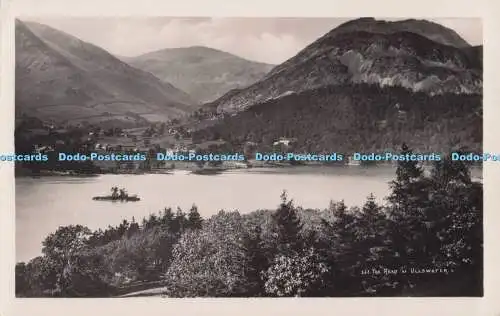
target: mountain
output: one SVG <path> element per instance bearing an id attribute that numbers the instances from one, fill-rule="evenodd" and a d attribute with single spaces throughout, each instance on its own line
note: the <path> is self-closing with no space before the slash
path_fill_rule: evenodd
<path id="1" fill-rule="evenodd" d="M 450 94 L 431 96 L 422 92 L 414 92 L 401 87 L 381 87 L 376 84 L 362 84 L 332 85 L 285 96 L 254 105 L 236 114 L 226 115 L 216 121 L 210 121 L 201 128 L 195 129 L 192 136 L 195 143 L 222 139 L 230 144 L 233 150 L 243 150 L 246 142 L 258 143 L 258 150 L 265 152 L 273 151 L 271 144 L 281 137 L 295 138 L 297 142 L 294 146 L 294 152 L 338 152 L 342 153 L 365 152 L 381 152 L 398 150 L 403 142 L 418 152 L 444 152 L 464 146 L 475 152 L 482 152 L 482 97 L 478 95 L 468 95 Z"/>
<path id="2" fill-rule="evenodd" d="M 250 61 L 225 52 L 207 47 L 196 46 L 194 47 L 167 49 L 144 54 L 136 57 L 122 59 L 135 67 L 151 73 L 163 80 L 170 82 L 201 102 L 208 102 L 216 99 L 232 89 L 245 87 L 261 79 L 272 69 L 274 65 Z"/>
<path id="3" fill-rule="evenodd" d="M 342 24 L 330 32 L 327 36 L 337 35 L 341 33 L 348 33 L 358 31 L 364 31 L 374 33 L 389 34 L 403 31 L 415 33 L 442 44 L 459 48 L 467 47 L 471 46 L 453 30 L 436 23 L 425 20 L 408 19 L 401 21 L 389 21 L 379 20 L 369 17 L 352 20 Z"/>
<path id="4" fill-rule="evenodd" d="M 444 44 L 431 39 L 452 39 L 454 34 L 429 22 L 417 21 L 416 32 L 407 31 L 412 20 L 391 23 L 377 22 L 372 19 L 361 19 L 348 22 L 329 32 L 302 50 L 295 56 L 274 68 L 261 80 L 246 88 L 233 90 L 217 100 L 202 107 L 194 116 L 199 122 L 189 126 L 197 143 L 207 140 L 224 139 L 237 148 L 247 141 L 259 143 L 262 150 L 269 150 L 267 146 L 279 137 L 297 137 L 297 150 L 330 151 L 384 150 L 397 149 L 403 141 L 417 149 L 440 151 L 461 144 L 478 150 L 482 145 L 482 47 L 457 47 Z M 466 43 L 455 38 L 456 43 Z"/>
<path id="5" fill-rule="evenodd" d="M 341 25 L 341 30 L 334 29 L 305 48 L 295 56 L 274 68 L 261 80 L 236 94 L 221 97 L 210 106 L 216 106 L 219 112 L 236 112 L 252 105 L 290 94 L 331 85 L 351 83 L 373 83 L 383 86 L 401 86 L 416 92 L 421 91 L 431 94 L 454 93 L 482 93 L 482 62 L 476 54 L 471 54 L 469 46 L 465 49 L 442 44 L 416 33 L 405 31 L 395 31 L 395 25 L 389 33 L 361 31 L 356 30 L 349 32 Z"/>
<path id="6" fill-rule="evenodd" d="M 18 117 L 23 114 L 57 122 L 75 122 L 88 121 L 94 123 L 106 121 L 117 121 L 133 123 L 158 120 L 163 121 L 186 114 L 197 107 L 197 103 L 189 95 L 170 84 L 160 80 L 149 73 L 136 69 L 121 61 L 106 51 L 94 45 L 82 41 L 75 37 L 42 24 L 30 22 L 24 22 L 17 20 L 16 25 L 16 112 Z"/>

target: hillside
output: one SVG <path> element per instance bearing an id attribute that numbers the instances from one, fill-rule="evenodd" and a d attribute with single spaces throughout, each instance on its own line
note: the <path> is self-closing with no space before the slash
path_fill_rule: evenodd
<path id="1" fill-rule="evenodd" d="M 469 55 L 469 58 L 471 58 L 471 60 L 475 60 L 479 61 L 479 64 L 482 70 L 483 64 L 483 46 L 481 45 L 479 46 L 474 46 L 468 47 L 463 49 L 465 53 Z"/>
<path id="2" fill-rule="evenodd" d="M 353 31 L 347 31 L 345 24 L 333 30 L 306 47 L 295 56 L 274 68 L 261 80 L 247 88 L 214 101 L 211 107 L 216 107 L 219 112 L 237 112 L 247 107 L 286 95 L 333 85 L 364 83 L 375 84 L 382 86 L 401 86 L 415 92 L 420 91 L 430 94 L 457 93 L 474 94 L 482 93 L 482 60 L 470 47 L 458 48 L 439 43 L 417 33 L 405 31 L 406 27 L 396 32 L 396 25 L 387 33 L 363 31 L 364 19 L 359 27 L 355 28 L 356 21 L 346 23 Z"/>
<path id="3" fill-rule="evenodd" d="M 178 87 L 200 102 L 208 102 L 216 99 L 232 89 L 245 87 L 259 80 L 272 69 L 272 65 L 250 61 L 225 52 L 210 48 L 197 46 L 184 48 L 165 49 L 130 58 L 121 58 L 135 67 L 151 73 L 157 77 Z"/>
<path id="4" fill-rule="evenodd" d="M 41 24 L 29 22 L 22 22 L 18 20 L 16 24 L 16 115 L 28 114 L 46 120 L 52 120 L 56 122 L 74 122 L 88 121 L 94 123 L 115 120 L 132 123 L 139 123 L 149 120 L 153 121 L 158 120 L 162 121 L 183 115 L 195 108 L 197 103 L 189 95 L 168 83 L 162 81 L 148 73 L 134 68 L 116 58 L 104 50 L 96 46 L 82 41 L 73 36 Z"/>
<path id="5" fill-rule="evenodd" d="M 358 84 L 356 85 L 334 85 L 287 96 L 252 106 L 234 116 L 227 115 L 216 124 L 194 132 L 193 137 L 196 142 L 219 139 L 227 140 L 237 149 L 241 149 L 246 141 L 257 142 L 262 151 L 271 150 L 271 144 L 280 137 L 297 138 L 295 152 L 339 152 L 350 153 L 360 151 L 369 152 L 374 151 L 397 150 L 403 141 L 419 152 L 443 152 L 457 146 L 466 146 L 479 153 L 482 149 L 482 118 L 480 114 L 483 98 L 479 95 L 460 95 L 450 94 L 431 97 L 421 92 L 415 93 L 400 87 L 389 87 L 381 88 L 376 85 Z"/>

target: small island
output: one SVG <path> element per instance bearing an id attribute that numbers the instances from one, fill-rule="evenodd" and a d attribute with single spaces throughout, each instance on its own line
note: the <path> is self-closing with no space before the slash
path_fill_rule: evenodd
<path id="1" fill-rule="evenodd" d="M 125 202 L 132 201 L 130 202 L 140 201 L 140 198 L 135 195 L 129 196 L 125 189 L 121 188 L 120 190 L 117 186 L 111 188 L 111 190 L 112 194 L 107 196 L 99 196 L 93 197 L 93 200 L 102 201 L 114 201 L 112 202 L 118 201 Z"/>
<path id="2" fill-rule="evenodd" d="M 214 175 L 219 174 L 228 169 L 220 168 L 200 168 L 192 171 L 191 172 L 192 174 L 203 175 Z"/>

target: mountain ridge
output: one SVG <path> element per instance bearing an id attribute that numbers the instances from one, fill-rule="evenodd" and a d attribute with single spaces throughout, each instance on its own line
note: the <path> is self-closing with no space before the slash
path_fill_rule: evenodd
<path id="1" fill-rule="evenodd" d="M 408 31 L 429 38 L 429 39 L 442 44 L 459 48 L 472 46 L 468 42 L 461 37 L 457 32 L 450 28 L 444 26 L 438 23 L 423 19 L 408 19 L 396 21 L 392 21 L 378 20 L 372 17 L 363 17 L 365 18 L 354 19 L 343 23 L 324 35 L 326 37 L 333 36 L 342 32 L 349 32 L 359 30 L 369 31 L 373 33 L 379 33 L 386 34 L 392 32 Z"/>
<path id="2" fill-rule="evenodd" d="M 307 46 L 296 55 L 271 70 L 264 78 L 229 98 L 225 96 L 211 103 L 217 103 L 218 112 L 236 112 L 254 104 L 285 95 L 332 84 L 357 83 L 377 83 L 383 86 L 388 85 L 402 86 L 414 91 L 421 91 L 432 94 L 453 93 L 482 93 L 482 59 L 475 53 L 470 53 L 471 47 L 462 49 L 439 43 L 419 34 L 407 31 L 391 32 L 387 34 L 364 31 L 340 32 L 335 33 L 334 29 Z"/>
<path id="3" fill-rule="evenodd" d="M 57 121 L 76 121 L 87 118 L 99 122 L 102 118 L 144 122 L 148 121 L 147 115 L 152 115 L 161 120 L 182 116 L 196 108 L 197 104 L 186 93 L 146 72 L 131 67 L 100 47 L 83 41 L 69 34 L 39 23 L 16 20 L 16 113 L 20 114 L 28 112 L 42 118 Z"/>
<path id="4" fill-rule="evenodd" d="M 210 102 L 220 97 L 230 90 L 245 87 L 264 77 L 275 65 L 252 61 L 221 50 L 204 46 L 190 46 L 188 47 L 170 48 L 158 50 L 133 57 L 129 57 L 122 59 L 134 67 L 151 73 L 161 79 L 172 83 L 201 102 Z"/>

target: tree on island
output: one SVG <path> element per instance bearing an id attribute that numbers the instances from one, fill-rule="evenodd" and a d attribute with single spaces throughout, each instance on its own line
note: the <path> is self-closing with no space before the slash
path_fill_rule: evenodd
<path id="1" fill-rule="evenodd" d="M 112 196 L 112 198 L 117 198 L 118 196 L 118 192 L 119 190 L 117 186 L 115 186 L 111 188 Z"/>
<path id="2" fill-rule="evenodd" d="M 122 188 L 118 191 L 120 192 L 119 195 L 120 198 L 127 198 L 128 196 L 128 195 L 125 189 L 123 188 Z"/>

